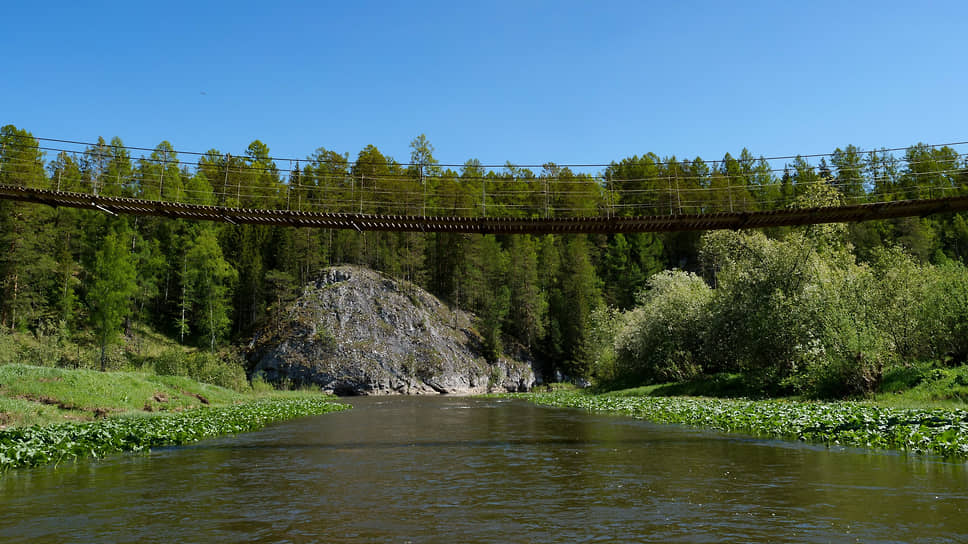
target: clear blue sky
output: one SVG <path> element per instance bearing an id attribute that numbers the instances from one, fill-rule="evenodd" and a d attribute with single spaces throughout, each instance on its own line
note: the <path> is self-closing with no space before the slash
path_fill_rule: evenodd
<path id="1" fill-rule="evenodd" d="M 600 0 L 592 2 L 450 2 L 43 2 L 6 2 L 0 13 L 0 124 L 13 124 L 38 136 L 82 140 L 120 136 L 127 145 L 151 147 L 165 139 L 181 150 L 241 153 L 254 138 L 269 144 L 273 156 L 304 157 L 320 146 L 354 156 L 369 143 L 401 162 L 409 160 L 409 142 L 425 132 L 442 163 L 461 163 L 473 157 L 486 164 L 605 163 L 645 152 L 713 160 L 747 147 L 757 156 L 825 152 L 851 143 L 866 149 L 968 140 L 968 2 L 661 2 Z"/>

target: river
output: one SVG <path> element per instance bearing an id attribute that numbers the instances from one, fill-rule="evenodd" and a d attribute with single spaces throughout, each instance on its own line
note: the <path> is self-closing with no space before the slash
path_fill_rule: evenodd
<path id="1" fill-rule="evenodd" d="M 350 399 L 354 410 L 275 424 L 259 432 L 219 438 L 184 447 L 159 450 L 147 455 L 122 455 L 99 461 L 14 471 L 0 477 L 0 542 L 165 542 L 699 542 L 968 542 L 968 471 L 965 464 L 885 452 L 827 448 L 639 421 L 627 418 L 536 406 L 523 401 L 448 397 L 367 397 Z"/>

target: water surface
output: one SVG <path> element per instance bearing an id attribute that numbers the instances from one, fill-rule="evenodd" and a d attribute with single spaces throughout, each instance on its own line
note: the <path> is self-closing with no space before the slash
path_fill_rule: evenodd
<path id="1" fill-rule="evenodd" d="M 965 465 L 892 453 L 842 450 L 655 424 L 625 418 L 531 405 L 522 401 L 436 397 L 353 398 L 354 410 L 279 423 L 258 432 L 210 440 L 192 446 L 52 467 L 15 471 L 0 478 L 0 542 L 721 542 L 968 542 L 968 474 Z"/>

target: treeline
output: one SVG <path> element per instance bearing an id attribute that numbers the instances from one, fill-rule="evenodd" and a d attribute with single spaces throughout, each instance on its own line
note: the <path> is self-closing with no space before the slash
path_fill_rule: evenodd
<path id="1" fill-rule="evenodd" d="M 103 213 L 1 201 L 0 206 L 0 326 L 41 334 L 86 335 L 102 347 L 112 344 L 135 321 L 146 323 L 186 344 L 213 349 L 233 341 L 246 342 L 274 308 L 291 300 L 296 290 L 326 264 L 359 263 L 417 283 L 448 302 L 476 313 L 489 351 L 495 358 L 516 341 L 530 348 L 554 370 L 576 378 L 593 372 L 598 352 L 591 315 L 599 308 L 632 309 L 653 275 L 670 267 L 702 273 L 700 233 L 543 236 L 335 231 L 252 225 L 217 224 L 151 217 L 117 217 Z M 820 193 L 833 202 L 861 202 L 964 194 L 968 187 L 968 169 L 962 156 L 949 147 L 912 146 L 899 158 L 888 152 L 863 153 L 851 145 L 812 165 L 799 156 L 779 171 L 747 150 L 714 163 L 646 155 L 615 161 L 596 176 L 548 163 L 539 171 L 512 166 L 488 170 L 472 159 L 458 169 L 440 167 L 424 135 L 412 141 L 410 163 L 400 164 L 371 145 L 351 157 L 321 148 L 298 165 L 279 167 L 264 143 L 255 140 L 241 157 L 214 150 L 184 159 L 165 141 L 145 156 L 135 158 L 119 138 L 99 142 L 77 153 L 44 151 L 28 131 L 8 125 L 0 131 L 0 183 L 227 206 L 399 214 L 517 216 L 631 215 L 774 209 L 811 202 Z M 962 214 L 854 224 L 843 235 L 844 248 L 862 264 L 876 261 L 884 248 L 901 247 L 919 265 L 968 257 L 968 224 Z M 791 229 L 767 231 L 769 239 L 783 239 Z"/>

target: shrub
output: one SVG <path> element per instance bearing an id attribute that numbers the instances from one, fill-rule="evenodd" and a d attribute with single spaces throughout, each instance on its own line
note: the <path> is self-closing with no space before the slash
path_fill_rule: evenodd
<path id="1" fill-rule="evenodd" d="M 892 362 L 894 355 L 890 343 L 879 326 L 876 317 L 875 297 L 877 282 L 869 266 L 855 264 L 849 254 L 842 253 L 839 258 L 830 258 L 817 262 L 814 283 L 804 290 L 800 311 L 808 315 L 808 321 L 816 327 L 808 336 L 808 342 L 798 350 L 790 382 L 795 390 L 817 397 L 826 398 L 852 396 L 871 393 L 879 386 L 884 368 Z"/>
<path id="2" fill-rule="evenodd" d="M 691 273 L 673 270 L 654 275 L 647 283 L 647 288 L 639 296 L 640 306 L 629 313 L 616 341 L 616 368 L 621 373 L 641 376 L 650 381 L 684 380 L 696 376 L 701 370 L 701 334 L 711 298 L 711 290 L 703 279 Z"/>
<path id="3" fill-rule="evenodd" d="M 951 364 L 963 364 L 968 362 L 968 268 L 958 262 L 951 261 L 935 268 L 934 281 L 928 295 L 928 307 L 932 309 L 929 321 L 933 332 L 928 341 L 931 347 L 932 355 Z"/>
<path id="4" fill-rule="evenodd" d="M 230 361 L 224 361 L 214 354 L 207 352 L 198 352 L 189 354 L 177 349 L 169 349 L 157 357 L 154 364 L 155 372 L 160 375 L 167 375 L 186 376 L 198 381 L 228 388 L 238 391 L 246 390 L 249 386 L 243 367 Z"/>
<path id="5" fill-rule="evenodd" d="M 882 380 L 884 367 L 882 361 L 865 359 L 862 352 L 853 360 L 841 357 L 833 358 L 817 358 L 806 365 L 805 373 L 796 381 L 799 388 L 812 397 L 824 399 L 844 398 L 869 394 L 877 389 Z"/>
<path id="6" fill-rule="evenodd" d="M 17 344 L 12 334 L 4 327 L 0 326 L 0 365 L 11 364 L 21 362 L 17 352 Z"/>
<path id="7" fill-rule="evenodd" d="M 921 264 L 901 249 L 883 249 L 873 252 L 870 264 L 858 264 L 848 246 L 833 243 L 831 236 L 797 232 L 777 241 L 758 232 L 717 231 L 704 235 L 700 255 L 715 289 L 693 275 L 672 270 L 652 277 L 639 299 L 640 306 L 623 315 L 596 314 L 589 344 L 595 361 L 596 377 L 614 382 L 687 380 L 700 373 L 742 372 L 759 380 L 767 391 L 791 391 L 822 398 L 866 395 L 877 390 L 887 370 L 917 361 L 934 360 L 953 366 L 968 360 L 968 268 L 954 261 L 936 266 Z M 601 339 L 617 330 L 613 346 Z"/>
<path id="8" fill-rule="evenodd" d="M 268 383 L 261 371 L 254 374 L 251 379 L 250 385 L 253 392 L 258 394 L 270 392 L 275 390 L 272 384 Z"/>
<path id="9" fill-rule="evenodd" d="M 590 314 L 589 330 L 586 340 L 586 348 L 591 366 L 591 375 L 599 382 L 611 382 L 622 376 L 617 366 L 616 340 L 624 325 L 626 315 L 615 309 L 603 305 Z"/>
<path id="10" fill-rule="evenodd" d="M 778 379 L 788 376 L 795 370 L 800 353 L 810 345 L 811 335 L 817 328 L 810 315 L 802 311 L 804 291 L 815 281 L 816 264 L 820 259 L 812 240 L 799 233 L 791 234 L 785 241 L 772 240 L 758 232 L 748 233 L 721 231 L 708 234 L 703 239 L 701 254 L 706 267 L 716 271 L 716 289 L 709 305 L 708 328 L 702 345 L 710 371 L 756 371 L 769 370 Z"/>
<path id="11" fill-rule="evenodd" d="M 873 302 L 875 310 L 872 316 L 883 333 L 893 343 L 892 350 L 901 358 L 911 360 L 925 357 L 930 353 L 931 322 L 937 319 L 931 308 L 930 298 L 932 267 L 919 264 L 899 247 L 874 251 L 872 266 L 877 282 L 873 290 Z"/>
<path id="12" fill-rule="evenodd" d="M 70 335 L 63 321 L 57 324 L 46 322 L 31 332 L 21 332 L 13 333 L 5 329 L 0 329 L 0 362 L 17 363 L 48 367 L 63 366 L 64 353 L 68 351 Z"/>
<path id="13" fill-rule="evenodd" d="M 894 393 L 913 388 L 925 381 L 936 377 L 940 371 L 934 369 L 932 364 L 927 362 L 925 363 L 896 365 L 886 370 L 884 373 L 880 388 L 880 392 Z"/>
<path id="14" fill-rule="evenodd" d="M 187 353 L 179 349 L 167 349 L 158 356 L 154 362 L 154 369 L 156 373 L 160 375 L 181 376 L 189 376 L 190 374 L 187 358 Z"/>
<path id="15" fill-rule="evenodd" d="M 197 352 L 189 355 L 189 363 L 190 377 L 201 382 L 216 385 L 238 391 L 246 390 L 249 386 L 244 369 L 239 365 L 222 360 L 214 354 L 207 352 Z"/>

